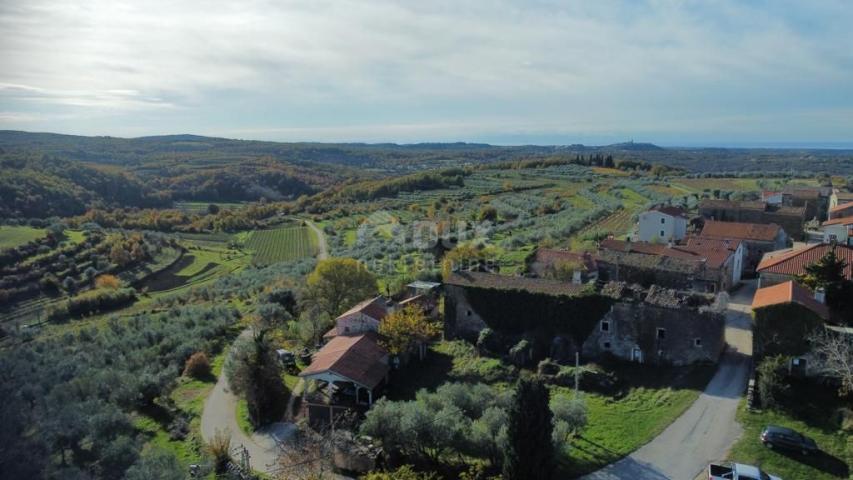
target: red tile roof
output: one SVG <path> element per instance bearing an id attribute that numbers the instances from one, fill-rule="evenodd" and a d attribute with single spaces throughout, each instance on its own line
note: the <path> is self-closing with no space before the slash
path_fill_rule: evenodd
<path id="1" fill-rule="evenodd" d="M 352 315 L 357 313 L 361 313 L 374 319 L 380 321 L 386 316 L 388 312 L 385 304 L 386 302 L 383 296 L 379 296 L 372 299 L 365 300 L 357 304 L 347 311 L 337 317 L 340 318 Z"/>
<path id="2" fill-rule="evenodd" d="M 597 270 L 597 264 L 591 254 L 587 253 L 576 253 L 565 250 L 560 250 L 543 248 L 539 248 L 536 252 L 535 261 L 548 265 L 553 265 L 559 262 L 571 262 L 583 265 L 586 270 L 590 272 Z"/>
<path id="3" fill-rule="evenodd" d="M 826 305 L 816 300 L 811 292 L 804 287 L 797 284 L 793 281 L 783 283 L 764 288 L 758 289 L 755 294 L 752 305 L 752 309 L 755 310 L 775 305 L 794 303 L 798 304 L 812 311 L 820 317 L 825 320 L 829 319 L 829 310 Z"/>
<path id="4" fill-rule="evenodd" d="M 846 216 L 844 217 L 836 218 L 823 222 L 822 226 L 837 225 L 853 225 L 853 216 Z"/>
<path id="5" fill-rule="evenodd" d="M 656 211 L 675 217 L 687 218 L 686 212 L 683 208 L 671 206 L 656 206 L 651 209 L 652 211 Z"/>
<path id="6" fill-rule="evenodd" d="M 637 253 L 704 262 L 710 268 L 721 268 L 732 254 L 733 250 L 726 248 L 722 248 L 712 242 L 708 244 L 691 245 L 670 245 L 647 242 L 633 242 L 610 239 L 605 239 L 598 244 L 601 249 L 627 253 Z"/>
<path id="7" fill-rule="evenodd" d="M 846 263 L 845 276 L 848 280 L 853 280 L 853 248 L 842 245 L 814 244 L 800 249 L 766 253 L 756 269 L 759 273 L 770 273 L 793 276 L 805 274 L 805 266 L 814 264 L 829 252 L 832 248 L 836 249 L 836 255 L 844 259 Z"/>
<path id="8" fill-rule="evenodd" d="M 387 353 L 378 343 L 379 336 L 373 332 L 368 332 L 353 336 L 338 336 L 332 339 L 313 356 L 312 363 L 298 375 L 304 377 L 330 372 L 337 375 L 371 389 L 377 386 L 388 373 L 389 367 L 385 361 Z"/>
<path id="9" fill-rule="evenodd" d="M 757 241 L 774 241 L 781 229 L 780 225 L 772 224 L 762 224 L 706 220 L 700 236 L 707 237 L 726 238 Z"/>
<path id="10" fill-rule="evenodd" d="M 853 209 L 853 202 L 849 202 L 851 203 L 840 203 L 834 207 L 829 208 L 829 212 L 834 213 L 840 211 L 842 211 L 848 209 Z"/>

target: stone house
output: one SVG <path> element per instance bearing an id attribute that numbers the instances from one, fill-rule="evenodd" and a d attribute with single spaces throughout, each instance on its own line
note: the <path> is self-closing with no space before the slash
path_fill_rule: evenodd
<path id="1" fill-rule="evenodd" d="M 838 189 L 834 189 L 829 199 L 829 207 L 831 208 L 839 206 L 844 204 L 853 203 L 853 192 L 843 191 Z"/>
<path id="2" fill-rule="evenodd" d="M 786 248 L 790 245 L 790 240 L 784 230 L 777 224 L 761 224 L 737 222 L 725 222 L 710 220 L 706 220 L 698 237 L 703 238 L 737 240 L 742 241 L 745 245 L 745 257 L 743 263 L 743 274 L 748 275 L 754 275 L 757 266 L 765 253 Z"/>
<path id="3" fill-rule="evenodd" d="M 391 310 L 393 304 L 387 300 L 382 295 L 375 298 L 364 300 L 337 317 L 335 321 L 335 326 L 324 335 L 324 339 L 329 339 L 341 335 L 354 335 L 360 333 L 371 331 L 375 332 L 379 330 L 379 325 L 382 320 Z"/>
<path id="4" fill-rule="evenodd" d="M 688 218 L 685 211 L 681 208 L 669 206 L 657 206 L 647 211 L 640 213 L 638 219 L 638 240 L 646 242 L 658 241 L 663 243 L 680 241 L 685 238 L 687 231 Z"/>
<path id="5" fill-rule="evenodd" d="M 783 205 L 794 207 L 803 207 L 805 210 L 805 220 L 808 221 L 814 219 L 825 220 L 827 209 L 829 208 L 832 191 L 831 187 L 813 187 L 789 186 L 783 190 Z"/>
<path id="6" fill-rule="evenodd" d="M 503 335 L 515 338 L 535 338 L 544 333 L 544 340 L 536 350 L 538 359 L 548 357 L 565 362 L 573 361 L 575 352 L 579 352 L 585 360 L 593 360 L 612 355 L 625 360 L 656 364 L 682 365 L 699 361 L 716 361 L 723 346 L 724 317 L 711 306 L 714 297 L 692 293 L 681 293 L 658 287 L 647 289 L 611 281 L 598 292 L 590 292 L 588 287 L 546 279 L 504 276 L 477 272 L 457 272 L 445 281 L 445 327 L 447 337 L 460 337 L 475 341 L 482 330 L 489 328 Z M 543 316 L 551 317 L 543 323 Z M 483 292 L 490 293 L 484 299 Z"/>
<path id="7" fill-rule="evenodd" d="M 655 286 L 647 290 L 629 286 L 623 283 L 611 283 L 602 288 L 602 294 L 610 295 L 617 300 L 583 344 L 582 349 L 584 358 L 596 358 L 606 354 L 611 354 L 623 360 L 644 363 L 682 365 L 698 362 L 716 362 L 725 346 L 724 334 L 725 320 L 718 306 L 713 305 L 713 297 L 680 292 Z"/>
<path id="8" fill-rule="evenodd" d="M 585 283 L 598 280 L 598 267 L 593 255 L 587 252 L 581 253 L 576 253 L 565 250 L 538 248 L 528 260 L 527 270 L 534 276 L 542 278 L 552 278 L 563 272 L 559 271 L 567 266 L 577 267 L 572 270 L 572 282 L 577 283 Z"/>
<path id="9" fill-rule="evenodd" d="M 849 280 L 853 280 L 853 248 L 843 245 L 835 245 L 822 243 L 809 245 L 801 248 L 789 249 L 767 253 L 759 264 L 756 270 L 759 275 L 759 287 L 766 287 L 793 280 L 797 277 L 806 273 L 805 267 L 817 262 L 827 254 L 830 250 L 835 249 L 836 255 L 844 259 L 847 264 L 845 271 L 845 277 Z"/>
<path id="10" fill-rule="evenodd" d="M 635 242 L 607 239 L 600 242 L 596 258 L 601 279 L 608 281 L 621 281 L 640 284 L 647 287 L 653 284 L 680 289 L 690 289 L 703 292 L 713 292 L 729 290 L 740 282 L 744 252 L 742 242 L 734 240 L 720 241 L 713 239 L 694 240 L 686 245 L 667 245 L 645 242 Z"/>
<path id="11" fill-rule="evenodd" d="M 849 203 L 845 203 L 829 208 L 828 219 L 831 220 L 839 218 L 849 217 L 853 216 L 853 202 Z"/>
<path id="12" fill-rule="evenodd" d="M 804 224 L 806 220 L 806 208 L 802 206 L 778 205 L 772 205 L 758 201 L 735 201 L 711 199 L 705 199 L 700 202 L 699 209 L 699 214 L 706 219 L 728 222 L 735 222 L 779 225 L 791 238 L 800 239 L 804 237 Z"/>

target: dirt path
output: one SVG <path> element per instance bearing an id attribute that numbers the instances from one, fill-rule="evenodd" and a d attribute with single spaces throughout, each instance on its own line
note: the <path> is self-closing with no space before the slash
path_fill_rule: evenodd
<path id="1" fill-rule="evenodd" d="M 717 372 L 704 391 L 689 409 L 657 437 L 627 457 L 583 478 L 587 480 L 600 480 L 633 479 L 637 480 L 694 479 L 710 462 L 723 459 L 732 445 L 742 433 L 742 428 L 735 419 L 737 407 L 744 392 L 750 368 L 752 349 L 751 319 L 748 314 L 756 282 L 749 282 L 732 296 L 726 317 L 726 335 L 727 350 L 721 359 Z"/>
<path id="2" fill-rule="evenodd" d="M 318 250 L 317 259 L 322 260 L 328 258 L 328 248 L 326 238 L 324 232 L 313 222 L 311 220 L 303 219 L 306 225 L 316 234 L 318 241 Z"/>
<path id="3" fill-rule="evenodd" d="M 221 374 L 205 403 L 201 421 L 201 432 L 204 440 L 209 441 L 219 430 L 230 435 L 232 448 L 245 447 L 249 453 L 251 466 L 254 470 L 268 474 L 275 473 L 281 443 L 285 442 L 294 435 L 296 428 L 294 424 L 283 422 L 273 424 L 248 436 L 240 428 L 236 417 L 237 397 L 231 392 L 224 374 Z M 321 229 L 311 221 L 305 220 L 306 225 L 314 231 L 318 240 L 318 259 L 328 258 L 328 249 L 325 236 Z M 301 379 L 287 405 L 288 419 L 292 417 L 294 405 L 294 397 L 304 384 Z M 246 338 L 252 335 L 251 328 L 240 332 L 239 338 Z"/>

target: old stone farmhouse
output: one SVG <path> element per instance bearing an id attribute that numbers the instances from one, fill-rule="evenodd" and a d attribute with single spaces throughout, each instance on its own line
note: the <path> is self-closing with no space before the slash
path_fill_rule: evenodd
<path id="1" fill-rule="evenodd" d="M 553 280 L 506 276 L 476 272 L 456 272 L 445 283 L 445 327 L 447 336 L 475 340 L 483 329 L 488 328 L 511 338 L 528 338 L 532 340 L 537 358 L 551 357 L 559 361 L 572 361 L 576 351 L 587 361 L 610 356 L 637 362 L 681 365 L 699 361 L 715 362 L 723 347 L 724 317 L 711 306 L 714 297 L 692 293 L 682 293 L 659 287 L 647 289 L 622 283 L 610 283 L 595 292 L 590 284 L 586 286 Z"/>

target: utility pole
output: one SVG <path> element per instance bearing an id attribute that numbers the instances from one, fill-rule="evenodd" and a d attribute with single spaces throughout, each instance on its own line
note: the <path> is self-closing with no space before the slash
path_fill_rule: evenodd
<path id="1" fill-rule="evenodd" d="M 577 398 L 579 393 L 579 352 L 576 351 L 575 358 L 576 359 L 575 366 L 574 378 L 575 382 L 575 398 Z"/>

